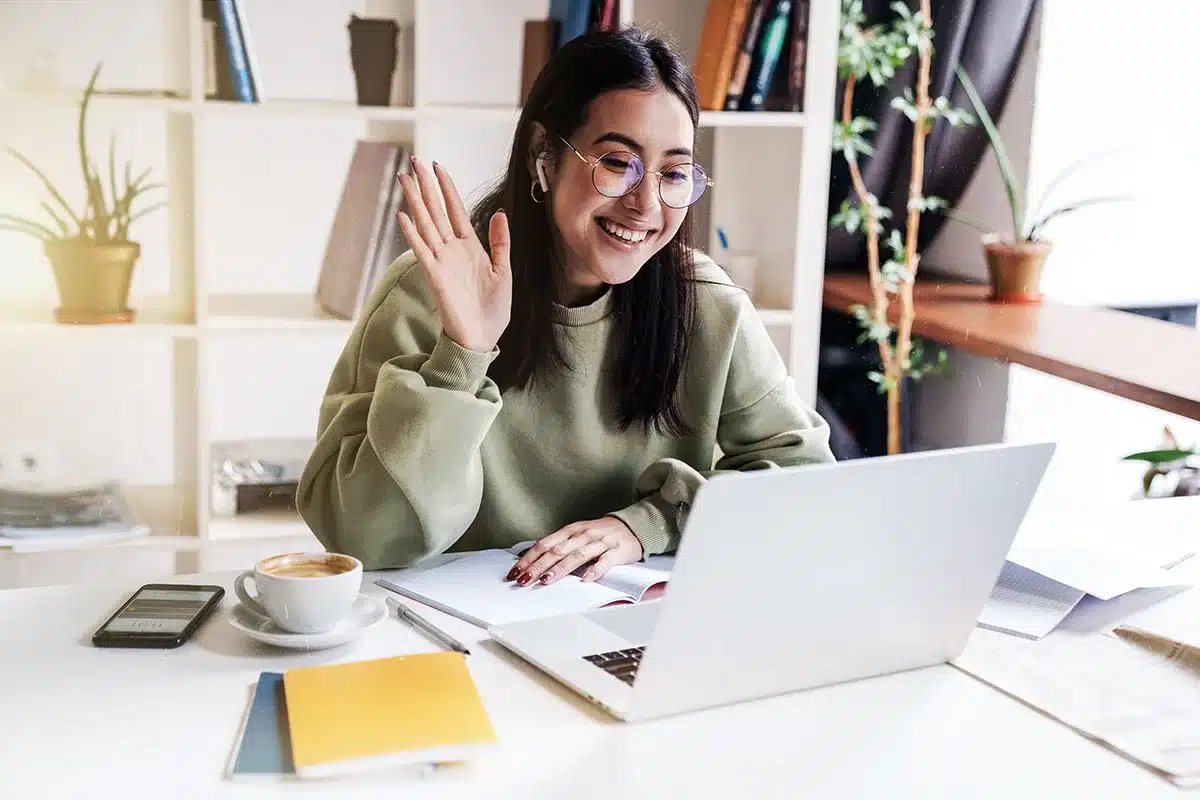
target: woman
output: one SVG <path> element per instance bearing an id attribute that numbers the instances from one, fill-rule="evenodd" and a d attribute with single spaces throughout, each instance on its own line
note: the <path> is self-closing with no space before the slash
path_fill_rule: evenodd
<path id="1" fill-rule="evenodd" d="M 711 182 L 691 157 L 699 108 L 690 68 L 667 44 L 635 29 L 587 34 L 564 45 L 543 69 L 522 111 L 504 180 L 469 216 L 447 170 L 415 160 L 401 178 L 407 209 L 398 220 L 412 250 L 399 258 L 374 293 L 336 363 L 320 411 L 317 445 L 299 481 L 298 508 L 325 547 L 359 557 L 368 569 L 405 566 L 439 552 L 504 547 L 537 538 L 506 578 L 521 584 L 553 581 L 582 568 L 583 580 L 594 580 L 614 566 L 676 549 L 692 496 L 711 470 L 745 470 L 832 460 L 825 421 L 799 403 L 783 362 L 749 300 L 709 258 L 691 248 L 688 209 Z"/>

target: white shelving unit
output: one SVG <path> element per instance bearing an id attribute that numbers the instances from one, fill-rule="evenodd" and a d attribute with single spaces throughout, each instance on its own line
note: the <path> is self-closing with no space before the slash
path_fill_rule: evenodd
<path id="1" fill-rule="evenodd" d="M 0 78 L 8 78 L 45 50 L 62 63 L 63 86 L 80 86 L 94 62 L 106 61 L 99 88 L 169 89 L 179 96 L 98 96 L 93 106 L 93 156 L 106 157 L 107 130 L 116 132 L 118 153 L 140 165 L 157 152 L 157 174 L 167 182 L 170 206 L 134 228 L 144 248 L 131 299 L 139 319 L 125 326 L 63 326 L 52 322 L 53 283 L 36 247 L 0 231 L 0 284 L 18 287 L 0 295 L 0 369 L 17 362 L 33 377 L 86 349 L 98 353 L 77 367 L 75 385 L 60 376 L 40 402 L 26 401 L 32 422 L 0 414 L 0 441 L 19 432 L 63 438 L 53 443 L 63 461 L 81 448 L 131 487 L 131 497 L 157 535 L 146 546 L 202 555 L 199 563 L 180 559 L 179 569 L 241 566 L 259 555 L 314 540 L 296 515 L 274 513 L 222 519 L 208 513 L 210 458 L 213 443 L 243 439 L 312 437 L 322 389 L 352 324 L 319 313 L 311 294 L 355 138 L 406 138 L 423 159 L 439 159 L 468 196 L 502 168 L 516 120 L 523 20 L 546 17 L 548 0 L 329 0 L 298 15 L 293 0 L 241 0 L 259 65 L 264 102 L 249 104 L 205 99 L 201 0 L 124 0 L 119 11 L 101 0 L 79 4 L 0 4 Z M 836 3 L 814 1 L 809 18 L 806 113 L 702 112 L 697 152 L 717 184 L 694 210 L 699 243 L 716 255 L 717 227 L 727 232 L 732 250 L 752 250 L 760 260 L 756 302 L 807 401 L 814 399 L 825 236 L 838 21 Z M 345 24 L 351 13 L 390 16 L 415 25 L 413 107 L 356 107 Z M 73 134 L 79 98 L 77 88 L 35 91 L 19 88 L 0 92 L 0 112 L 22 144 L 40 148 L 34 162 L 54 161 L 53 180 L 78 184 Z M 622 24 L 639 23 L 671 36 L 691 60 L 699 40 L 705 4 L 688 0 L 621 0 Z M 87 389 L 114 363 L 127 371 L 108 413 L 92 406 Z M 0 192 L 2 210 L 34 214 L 41 187 L 28 182 Z M 164 40 L 158 43 L 129 32 L 132 18 Z M 141 462 L 126 455 L 126 442 L 149 455 Z M 158 411 L 144 428 L 139 402 Z M 230 558 L 205 562 L 225 544 Z"/>

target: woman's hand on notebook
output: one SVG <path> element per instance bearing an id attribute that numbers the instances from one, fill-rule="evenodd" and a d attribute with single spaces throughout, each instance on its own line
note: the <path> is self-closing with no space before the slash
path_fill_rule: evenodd
<path id="1" fill-rule="evenodd" d="M 583 581 L 594 581 L 615 566 L 639 561 L 643 555 L 641 543 L 628 527 L 616 517 L 604 517 L 599 519 L 582 521 L 570 524 L 539 540 L 523 554 L 505 578 L 524 586 L 536 580 L 546 585 L 574 572 L 586 564 L 590 564 L 582 576 Z"/>

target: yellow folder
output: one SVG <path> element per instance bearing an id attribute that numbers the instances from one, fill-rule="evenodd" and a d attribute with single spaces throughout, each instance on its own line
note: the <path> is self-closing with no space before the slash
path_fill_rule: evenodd
<path id="1" fill-rule="evenodd" d="M 446 651 L 291 669 L 284 673 L 283 682 L 293 760 L 299 777 L 316 777 L 404 764 L 466 761 L 498 741 L 462 654 Z"/>

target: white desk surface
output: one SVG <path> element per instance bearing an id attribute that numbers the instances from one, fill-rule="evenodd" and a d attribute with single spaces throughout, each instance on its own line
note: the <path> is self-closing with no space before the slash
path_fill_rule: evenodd
<path id="1" fill-rule="evenodd" d="M 420 777 L 382 773 L 318 783 L 230 783 L 222 776 L 259 671 L 431 650 L 435 646 L 393 617 L 355 643 L 327 651 L 305 654 L 276 651 L 246 639 L 226 623 L 232 596 L 192 641 L 175 651 L 101 650 L 89 645 L 91 631 L 135 588 L 122 582 L 0 591 L 0 720 L 0 797 L 10 800 L 33 798 L 152 797 L 523 798 L 670 798 L 727 796 L 805 798 L 1135 798 L 1145 800 L 1189 795 L 1155 774 L 948 665 L 634 725 L 619 723 L 487 640 L 476 645 L 468 662 L 502 744 L 494 754 L 468 765 Z M 1086 534 L 1171 547 L 1188 540 L 1200 550 L 1200 499 L 1129 503 L 1122 522 L 1106 514 L 1107 532 L 1089 526 Z M 480 630 L 430 610 L 431 616 L 465 639 L 484 640 Z M 219 582 L 229 588 L 234 573 L 166 578 L 171 582 Z"/>

